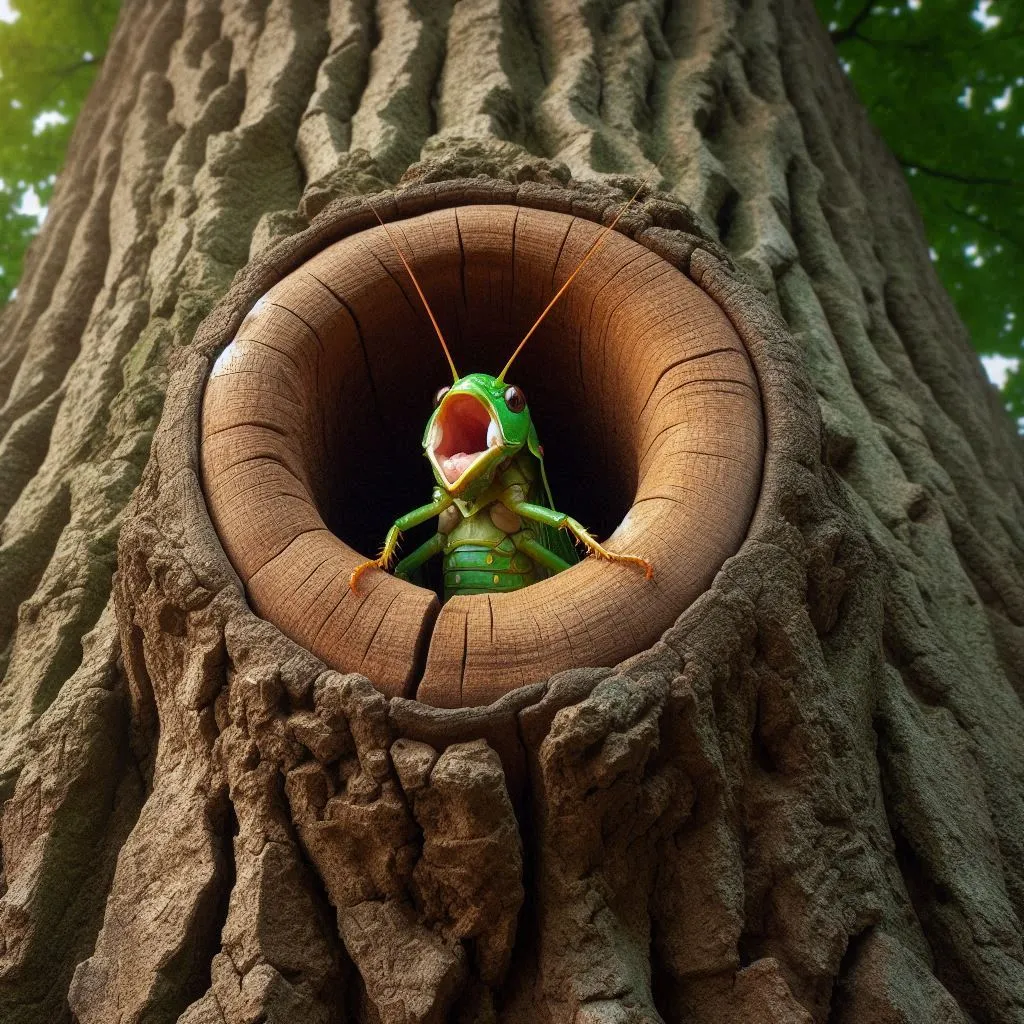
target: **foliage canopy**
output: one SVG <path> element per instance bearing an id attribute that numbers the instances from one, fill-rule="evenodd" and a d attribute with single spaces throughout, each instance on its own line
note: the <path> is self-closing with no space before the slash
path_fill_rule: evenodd
<path id="1" fill-rule="evenodd" d="M 911 190 L 923 217 L 935 265 L 971 334 L 977 352 L 1017 361 L 1017 370 L 1010 373 L 1003 391 L 1015 417 L 1024 417 L 1024 178 L 1024 3 L 1018 0 L 817 0 L 819 12 L 830 30 L 843 65 L 869 112 L 871 119 L 906 170 Z"/>
<path id="2" fill-rule="evenodd" d="M 24 253 L 52 193 L 57 174 L 63 162 L 74 120 L 92 83 L 104 52 L 121 3 L 117 0 L 0 0 L 0 305 L 7 301 L 20 276 Z"/>

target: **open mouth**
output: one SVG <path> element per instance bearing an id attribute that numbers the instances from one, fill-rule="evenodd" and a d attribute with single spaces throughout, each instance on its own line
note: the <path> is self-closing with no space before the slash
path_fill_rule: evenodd
<path id="1" fill-rule="evenodd" d="M 479 460 L 485 457 L 491 449 L 502 445 L 502 434 L 499 426 L 483 403 L 470 394 L 454 394 L 444 400 L 436 420 L 435 439 L 432 449 L 433 458 L 449 484 L 454 484 Z"/>

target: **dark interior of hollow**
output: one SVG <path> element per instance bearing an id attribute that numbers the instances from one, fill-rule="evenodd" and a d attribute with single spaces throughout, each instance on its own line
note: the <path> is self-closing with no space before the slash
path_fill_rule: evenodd
<path id="1" fill-rule="evenodd" d="M 360 324 L 365 373 L 372 381 L 372 402 L 347 400 L 345 378 L 324 415 L 326 481 L 318 503 L 329 529 L 367 557 L 378 553 L 389 525 L 398 517 L 430 501 L 434 478 L 422 448 L 422 435 L 438 389 L 451 382 L 451 374 L 433 329 L 410 285 L 389 277 L 379 283 L 384 316 L 377 325 L 364 319 Z M 556 506 L 604 538 L 614 530 L 629 509 L 636 487 L 636 461 L 629 424 L 620 419 L 621 406 L 597 364 L 597 340 L 604 346 L 615 344 L 613 338 L 594 339 L 579 325 L 582 296 L 554 309 L 510 370 L 506 379 L 523 389 L 541 442 Z M 542 281 L 533 303 L 497 296 L 494 289 L 466 287 L 450 267 L 416 266 L 416 270 L 450 348 L 460 374 L 481 371 L 497 375 L 543 305 L 539 297 L 549 285 Z M 431 534 L 433 520 L 406 535 L 398 556 L 406 554 Z M 427 582 L 437 583 L 436 570 Z"/>

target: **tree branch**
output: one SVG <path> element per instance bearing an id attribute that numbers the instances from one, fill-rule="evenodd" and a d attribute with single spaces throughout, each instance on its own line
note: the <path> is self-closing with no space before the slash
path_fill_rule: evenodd
<path id="1" fill-rule="evenodd" d="M 1024 29 L 1002 32 L 995 31 L 988 33 L 983 37 L 966 42 L 955 42 L 939 34 L 915 39 L 905 37 L 895 38 L 880 38 L 865 35 L 857 31 L 859 14 L 846 28 L 837 30 L 829 35 L 835 44 L 852 38 L 877 48 L 906 49 L 931 54 L 937 54 L 941 51 L 942 55 L 969 53 L 975 53 L 981 50 L 990 50 L 1000 43 L 1017 39 L 1024 36 Z"/>
<path id="2" fill-rule="evenodd" d="M 950 211 L 973 223 L 984 231 L 1015 248 L 1024 251 L 1024 244 L 1012 235 L 1005 232 L 1001 229 L 983 220 L 978 216 L 947 201 L 945 205 Z"/>
<path id="3" fill-rule="evenodd" d="M 838 29 L 830 33 L 830 37 L 834 45 L 838 45 L 846 40 L 855 36 L 860 25 L 870 16 L 878 0 L 866 0 L 864 5 L 845 28 Z"/>
<path id="4" fill-rule="evenodd" d="M 913 169 L 929 176 L 962 184 L 973 185 L 992 185 L 1018 187 L 1024 187 L 1024 182 L 1010 178 L 1000 178 L 980 176 L 963 175 L 922 164 L 918 162 L 908 160 L 897 154 L 897 160 L 906 169 Z"/>

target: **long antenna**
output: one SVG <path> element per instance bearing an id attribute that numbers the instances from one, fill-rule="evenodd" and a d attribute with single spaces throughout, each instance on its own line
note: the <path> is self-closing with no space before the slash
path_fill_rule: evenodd
<path id="1" fill-rule="evenodd" d="M 459 375 L 445 340 L 427 300 L 409 264 L 386 223 L 382 219 L 372 204 L 364 198 L 364 201 L 385 231 L 390 242 L 405 268 L 428 315 L 437 335 L 452 373 L 454 382 L 459 381 Z"/>
<path id="2" fill-rule="evenodd" d="M 497 378 L 498 381 L 503 381 L 506 374 L 512 364 L 533 334 L 570 285 L 574 279 L 591 257 L 604 242 L 625 212 L 629 209 L 642 190 L 646 186 L 657 169 L 656 163 L 629 200 L 591 246 L 580 262 L 547 305 L 521 341 Z"/>

